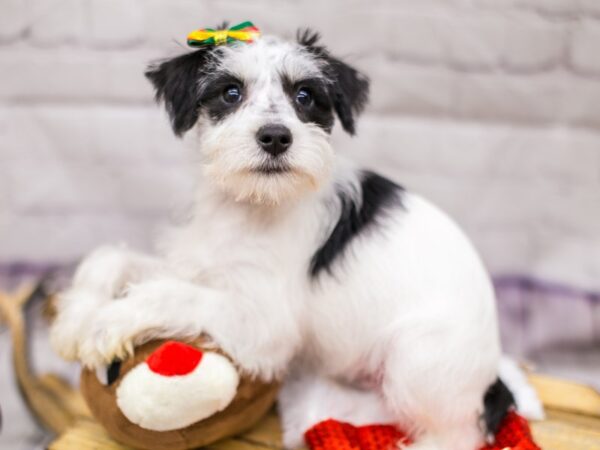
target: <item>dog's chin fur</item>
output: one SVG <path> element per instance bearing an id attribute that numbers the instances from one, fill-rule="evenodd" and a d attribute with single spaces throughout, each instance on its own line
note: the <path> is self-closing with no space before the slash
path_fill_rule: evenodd
<path id="1" fill-rule="evenodd" d="M 276 206 L 286 202 L 297 200 L 310 192 L 316 192 L 322 181 L 309 174 L 292 169 L 281 173 L 259 173 L 249 170 L 221 176 L 211 173 L 212 166 L 206 166 L 205 175 L 212 178 L 223 191 L 238 202 L 247 202 L 255 204 Z"/>

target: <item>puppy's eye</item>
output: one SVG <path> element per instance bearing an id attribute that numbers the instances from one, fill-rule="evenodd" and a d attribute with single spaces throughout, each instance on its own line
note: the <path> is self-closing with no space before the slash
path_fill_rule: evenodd
<path id="1" fill-rule="evenodd" d="M 313 98 L 311 92 L 306 88 L 301 88 L 297 91 L 295 99 L 297 103 L 303 106 L 309 106 L 312 102 Z"/>
<path id="2" fill-rule="evenodd" d="M 226 103 L 228 103 L 233 104 L 238 102 L 241 101 L 242 97 L 241 90 L 239 86 L 235 85 L 231 85 L 227 87 L 226 87 L 224 91 L 223 92 L 223 98 Z"/>

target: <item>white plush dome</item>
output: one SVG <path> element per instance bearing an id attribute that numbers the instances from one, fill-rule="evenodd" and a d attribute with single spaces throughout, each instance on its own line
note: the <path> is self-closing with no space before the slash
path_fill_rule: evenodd
<path id="1" fill-rule="evenodd" d="M 183 428 L 208 417 L 226 408 L 236 395 L 239 379 L 238 372 L 228 359 L 217 353 L 207 352 L 202 354 L 199 362 L 189 373 L 165 375 L 153 370 L 147 361 L 140 364 L 125 375 L 116 392 L 117 403 L 122 412 L 131 422 L 149 430 L 164 431 Z"/>

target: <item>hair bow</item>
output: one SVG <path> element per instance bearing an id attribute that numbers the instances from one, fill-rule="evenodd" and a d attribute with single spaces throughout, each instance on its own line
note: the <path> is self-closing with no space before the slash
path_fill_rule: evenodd
<path id="1" fill-rule="evenodd" d="M 187 37 L 187 44 L 192 47 L 197 47 L 211 45 L 220 45 L 238 41 L 250 43 L 261 34 L 258 28 L 254 26 L 252 22 L 246 21 L 228 29 L 220 30 L 216 30 L 208 28 L 192 31 Z"/>

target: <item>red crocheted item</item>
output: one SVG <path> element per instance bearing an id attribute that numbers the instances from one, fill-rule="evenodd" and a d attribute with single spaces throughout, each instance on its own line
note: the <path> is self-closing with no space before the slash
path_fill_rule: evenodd
<path id="1" fill-rule="evenodd" d="M 509 412 L 501 424 L 499 429 L 495 437 L 495 444 L 486 446 L 481 450 L 501 450 L 505 449 L 518 450 L 541 450 L 541 448 L 535 444 L 527 420 L 514 412 Z"/>
<path id="2" fill-rule="evenodd" d="M 350 424 L 330 419 L 319 423 L 308 430 L 305 434 L 305 439 L 311 450 L 387 450 L 396 449 L 395 444 L 403 439 L 408 441 L 406 436 L 394 427 L 389 425 L 372 425 L 357 427 Z"/>
<path id="3" fill-rule="evenodd" d="M 356 427 L 350 424 L 330 419 L 315 425 L 305 433 L 305 440 L 311 450 L 389 450 L 396 449 L 399 442 L 405 443 L 410 447 L 410 441 L 406 435 L 391 425 L 372 425 Z M 542 450 L 534 443 L 527 421 L 514 412 L 510 412 L 501 424 L 494 444 L 485 446 L 480 450 Z"/>

